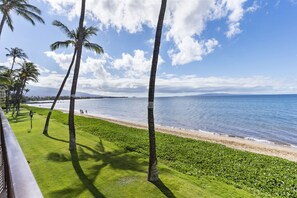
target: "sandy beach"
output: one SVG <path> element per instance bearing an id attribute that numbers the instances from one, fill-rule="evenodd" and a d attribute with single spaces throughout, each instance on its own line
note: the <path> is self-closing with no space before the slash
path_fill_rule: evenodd
<path id="1" fill-rule="evenodd" d="M 272 156 L 283 158 L 292 161 L 297 162 L 297 148 L 293 147 L 289 145 L 285 145 L 267 142 L 260 142 L 252 140 L 242 138 L 238 137 L 231 137 L 226 135 L 222 135 L 218 134 L 199 131 L 190 130 L 186 130 L 168 127 L 160 126 L 156 126 L 156 131 L 167 134 L 175 135 L 180 137 L 189 138 L 206 141 L 214 143 L 222 144 L 228 147 L 245 151 Z M 77 115 L 88 117 L 96 118 L 104 120 L 125 126 L 138 128 L 143 129 L 147 129 L 147 126 L 145 124 L 123 121 L 111 118 L 108 118 L 97 116 L 85 114 L 81 114 L 77 113 Z M 68 113 L 68 110 L 63 112 Z"/>

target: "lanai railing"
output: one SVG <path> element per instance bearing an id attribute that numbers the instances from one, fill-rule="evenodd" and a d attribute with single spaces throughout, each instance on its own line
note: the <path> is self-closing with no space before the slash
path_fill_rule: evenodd
<path id="1" fill-rule="evenodd" d="M 41 198 L 43 197 L 41 192 L 32 173 L 27 161 L 15 136 L 6 117 L 5 116 L 2 109 L 0 107 L 0 198 L 7 198 L 5 197 L 14 198 Z"/>

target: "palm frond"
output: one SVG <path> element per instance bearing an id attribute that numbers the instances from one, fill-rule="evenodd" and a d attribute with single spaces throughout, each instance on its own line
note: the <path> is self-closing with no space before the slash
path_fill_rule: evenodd
<path id="1" fill-rule="evenodd" d="M 14 29 L 14 28 L 12 24 L 13 24 L 12 20 L 10 16 L 10 15 L 7 14 L 6 17 L 6 22 L 8 26 L 11 30 L 12 32 Z"/>
<path id="2" fill-rule="evenodd" d="M 52 23 L 52 25 L 59 27 L 67 36 L 68 38 L 73 39 L 75 38 L 75 33 L 74 31 L 70 31 L 68 27 L 61 22 L 57 20 L 54 20 Z"/>
<path id="3" fill-rule="evenodd" d="M 103 48 L 99 45 L 94 43 L 86 42 L 88 43 L 84 43 L 83 46 L 87 49 L 91 51 L 93 51 L 98 54 L 104 53 L 104 52 Z"/>
<path id="4" fill-rule="evenodd" d="M 20 15 L 27 20 L 33 24 L 31 25 L 35 25 L 35 21 L 33 20 L 36 20 L 41 23 L 45 23 L 43 19 L 37 14 L 28 10 L 24 9 L 20 8 L 22 9 L 16 9 L 16 13 L 19 15 Z"/>
<path id="5" fill-rule="evenodd" d="M 0 75 L 0 85 L 8 85 L 10 82 L 9 77 L 5 77 L 7 76 Z"/>
<path id="6" fill-rule="evenodd" d="M 25 5 L 24 3 L 24 8 L 31 11 L 32 12 L 34 12 L 40 15 L 41 15 L 41 10 L 35 6 L 34 6 L 30 4 L 26 3 Z"/>
<path id="7" fill-rule="evenodd" d="M 63 47 L 67 48 L 69 45 L 73 45 L 74 47 L 75 43 L 71 40 L 68 40 L 64 41 L 58 41 L 50 45 L 51 50 L 53 51 L 58 49 L 59 48 Z"/>
<path id="8" fill-rule="evenodd" d="M 21 48 L 16 47 L 14 48 L 9 48 L 11 49 L 5 48 L 9 53 L 5 55 L 8 57 L 18 58 L 23 59 L 28 58 L 28 56 L 26 54 Z"/>

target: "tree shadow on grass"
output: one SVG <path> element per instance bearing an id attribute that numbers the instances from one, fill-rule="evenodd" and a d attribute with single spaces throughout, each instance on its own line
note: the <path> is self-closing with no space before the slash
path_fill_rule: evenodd
<path id="1" fill-rule="evenodd" d="M 74 151 L 70 151 L 71 155 L 72 164 L 74 168 L 76 173 L 81 181 L 84 185 L 90 192 L 94 197 L 105 197 L 93 184 L 95 179 L 100 170 L 105 166 L 106 166 L 105 164 L 94 166 L 93 165 L 93 169 L 98 170 L 95 172 L 98 172 L 97 174 L 92 174 L 90 175 L 96 175 L 91 177 L 94 177 L 91 179 L 89 179 L 85 174 L 83 170 L 80 165 L 79 160 L 78 154 L 76 150 Z"/>
<path id="2" fill-rule="evenodd" d="M 13 117 L 9 112 L 7 115 L 6 113 L 6 116 L 9 122 L 17 123 L 22 122 L 28 121 L 30 117 L 29 118 L 29 113 L 22 113 L 18 116 Z"/>
<path id="3" fill-rule="evenodd" d="M 103 144 L 101 138 L 97 145 L 93 148 L 80 144 L 79 143 L 78 151 L 70 151 L 70 156 L 64 154 L 58 153 L 49 153 L 47 157 L 49 160 L 57 162 L 64 162 L 71 161 L 74 169 L 76 173 L 83 185 L 78 185 L 74 184 L 70 185 L 71 187 L 66 188 L 50 193 L 54 197 L 68 197 L 70 196 L 75 197 L 83 193 L 86 189 L 95 197 L 105 197 L 98 189 L 94 184 L 96 179 L 100 172 L 104 167 L 108 165 L 113 169 L 130 170 L 144 172 L 142 167 L 144 165 L 138 162 L 138 157 L 134 155 L 130 155 L 126 151 L 122 150 L 118 150 L 111 152 L 106 152 Z M 89 160 L 93 161 L 94 165 L 88 168 L 87 174 L 85 173 L 80 164 L 80 162 Z M 67 141 L 51 137 L 49 138 L 54 139 L 62 142 L 69 143 Z M 85 149 L 89 151 L 87 153 Z"/>
<path id="4" fill-rule="evenodd" d="M 171 198 L 176 198 L 176 197 L 170 189 L 163 183 L 161 179 L 159 179 L 159 180 L 155 182 L 150 182 L 153 183 L 166 197 Z"/>

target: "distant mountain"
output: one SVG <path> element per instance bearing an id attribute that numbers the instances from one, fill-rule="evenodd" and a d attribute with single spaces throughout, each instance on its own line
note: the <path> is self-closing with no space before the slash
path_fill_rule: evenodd
<path id="1" fill-rule="evenodd" d="M 237 94 L 220 93 L 206 93 L 208 94 L 203 94 L 197 96 L 232 96 Z"/>
<path id="2" fill-rule="evenodd" d="M 49 96 L 56 96 L 58 89 L 56 88 L 42 87 L 32 86 L 28 86 L 28 87 L 30 91 L 25 95 L 28 96 L 38 96 L 42 97 Z M 99 97 L 99 95 L 90 94 L 82 92 L 78 92 L 77 91 L 76 96 L 81 97 Z M 68 90 L 64 90 L 61 95 L 62 96 L 68 96 L 70 95 L 70 91 Z"/>

